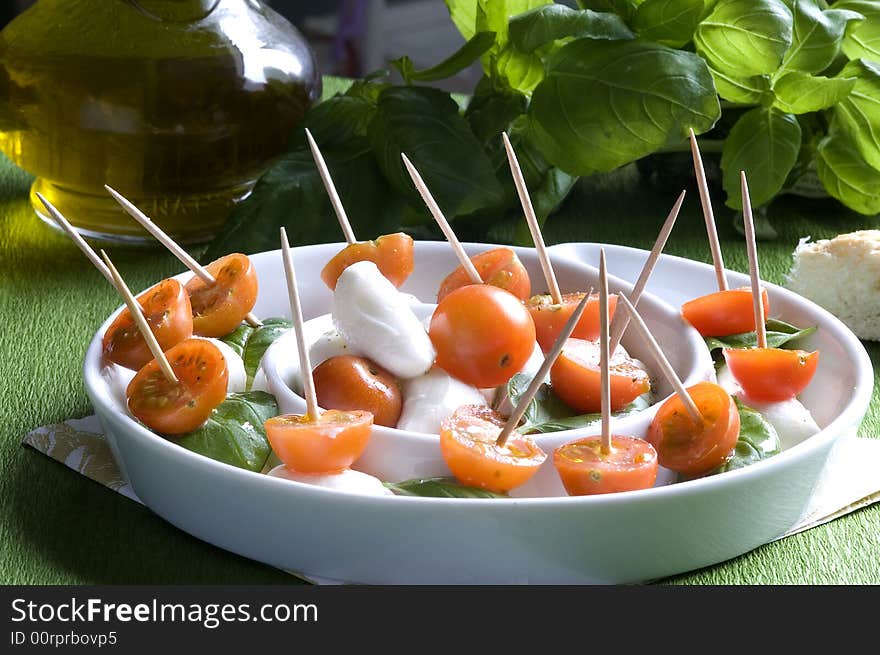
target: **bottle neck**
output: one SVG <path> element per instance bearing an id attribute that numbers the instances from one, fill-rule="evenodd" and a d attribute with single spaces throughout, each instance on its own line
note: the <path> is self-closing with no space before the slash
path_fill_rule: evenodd
<path id="1" fill-rule="evenodd" d="M 200 21 L 210 15 L 222 0 L 125 0 L 147 16 L 159 21 L 180 23 Z"/>

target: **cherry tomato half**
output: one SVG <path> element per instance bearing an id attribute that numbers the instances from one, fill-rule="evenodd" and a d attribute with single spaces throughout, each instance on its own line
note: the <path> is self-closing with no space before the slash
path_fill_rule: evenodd
<path id="1" fill-rule="evenodd" d="M 505 493 L 523 484 L 533 476 L 546 458 L 546 454 L 539 448 L 531 438 L 514 432 L 502 447 L 496 446 L 496 441 L 506 421 L 503 415 L 485 406 L 466 405 L 459 408 L 448 418 L 441 422 L 440 439 L 440 449 L 447 466 L 462 484 L 478 487 L 501 493 Z"/>
<path id="2" fill-rule="evenodd" d="M 480 388 L 495 387 L 505 383 L 524 366 L 534 349 L 535 339 L 534 324 L 528 312 L 520 301 L 508 292 L 490 285 L 469 285 L 453 291 L 439 303 L 431 319 L 429 335 L 437 353 L 436 363 L 454 377 Z"/>
<path id="3" fill-rule="evenodd" d="M 272 449 L 287 468 L 304 473 L 336 473 L 350 467 L 364 451 L 372 433 L 373 415 L 366 411 L 345 411 L 325 410 L 316 420 L 306 415 L 285 414 L 268 419 L 264 425 Z"/>
<path id="4" fill-rule="evenodd" d="M 189 433 L 210 418 L 211 412 L 227 398 L 228 372 L 225 359 L 219 348 L 208 340 L 189 338 L 164 352 L 173 371 L 178 379 L 178 384 L 168 381 L 155 359 L 144 366 L 129 383 L 126 392 L 129 410 L 140 421 L 157 432 L 169 435 Z"/>
<path id="5" fill-rule="evenodd" d="M 551 368 L 551 385 L 555 393 L 573 409 L 581 413 L 593 413 L 601 410 L 601 388 L 600 351 L 598 342 L 580 339 L 570 338 Z M 636 365 L 630 357 L 618 349 L 612 357 L 609 363 L 611 398 L 611 411 L 620 410 L 641 395 L 650 390 L 650 380 L 646 371 Z"/>
<path id="6" fill-rule="evenodd" d="M 582 292 L 563 294 L 561 305 L 552 302 L 552 297 L 548 294 L 533 296 L 525 303 L 535 323 L 537 341 L 544 352 L 549 351 L 568 320 L 586 294 Z M 586 305 L 582 316 L 571 335 L 574 338 L 592 340 L 599 338 L 599 294 L 592 294 Z M 608 299 L 609 320 L 613 318 L 617 303 L 617 294 L 609 294 Z"/>
<path id="7" fill-rule="evenodd" d="M 531 286 L 528 274 L 515 252 L 511 249 L 502 247 L 483 252 L 470 258 L 484 283 L 507 291 L 523 301 L 529 298 Z M 441 302 L 449 294 L 459 288 L 473 283 L 463 267 L 459 266 L 443 280 L 439 289 L 437 303 Z"/>
<path id="8" fill-rule="evenodd" d="M 193 335 L 193 318 L 189 299 L 182 285 L 175 279 L 166 279 L 140 295 L 137 299 L 149 325 L 163 352 Z M 104 356 L 115 363 L 127 368 L 138 370 L 153 359 L 151 352 L 140 332 L 129 310 L 125 308 L 108 328 L 103 337 L 102 343 Z"/>
<path id="9" fill-rule="evenodd" d="M 328 358 L 314 369 L 313 375 L 318 403 L 322 408 L 344 410 L 364 410 L 372 412 L 374 425 L 395 427 L 402 411 L 402 395 L 395 377 L 369 359 L 347 355 Z"/>
<path id="10" fill-rule="evenodd" d="M 778 402 L 793 398 L 802 392 L 812 380 L 817 368 L 819 353 L 775 348 L 753 348 L 751 349 L 724 349 L 723 354 L 732 374 L 748 397 L 764 402 Z"/>
<path id="11" fill-rule="evenodd" d="M 653 446 L 644 440 L 627 436 L 611 435 L 612 448 L 610 453 L 602 453 L 602 441 L 600 436 L 590 436 L 564 444 L 554 451 L 553 462 L 568 494 L 573 496 L 612 493 L 650 488 L 654 485 L 658 471 L 658 455 Z"/>
<path id="12" fill-rule="evenodd" d="M 751 288 L 745 287 L 715 292 L 684 303 L 681 309 L 682 316 L 689 323 L 703 336 L 725 336 L 753 331 L 756 329 Z M 769 302 L 766 289 L 761 291 L 765 317 L 769 312 Z"/>
<path id="13" fill-rule="evenodd" d="M 360 242 L 348 245 L 330 260 L 321 271 L 321 278 L 330 289 L 334 290 L 339 276 L 350 265 L 360 261 L 370 261 L 375 263 L 383 275 L 396 287 L 400 287 L 413 271 L 414 265 L 413 251 L 414 247 L 413 239 L 403 232 L 380 236 L 375 241 Z"/>
<path id="14" fill-rule="evenodd" d="M 188 281 L 185 288 L 190 298 L 193 315 L 194 333 L 200 336 L 213 337 L 222 337 L 233 331 L 253 308 L 257 300 L 258 286 L 256 271 L 247 256 L 239 253 L 232 253 L 212 262 L 206 268 L 217 282 L 209 285 L 195 275 Z"/>
<path id="15" fill-rule="evenodd" d="M 705 473 L 724 463 L 733 451 L 739 437 L 740 424 L 739 413 L 733 400 L 723 388 L 716 384 L 708 382 L 700 382 L 687 390 L 700 412 L 703 420 L 701 425 L 696 424 L 677 395 L 671 397 L 661 405 L 650 426 L 646 437 L 657 451 L 660 465 L 686 475 L 697 475 Z"/>

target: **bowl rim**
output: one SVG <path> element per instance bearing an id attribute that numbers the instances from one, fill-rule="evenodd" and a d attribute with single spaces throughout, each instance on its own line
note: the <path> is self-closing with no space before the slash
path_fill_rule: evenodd
<path id="1" fill-rule="evenodd" d="M 664 499 L 668 500 L 712 490 L 718 492 L 776 472 L 805 459 L 815 452 L 827 447 L 847 429 L 860 423 L 868 408 L 873 391 L 873 368 L 866 350 L 859 340 L 840 320 L 813 302 L 778 285 L 762 281 L 771 296 L 778 295 L 791 303 L 803 305 L 821 318 L 823 329 L 833 335 L 856 369 L 856 384 L 853 395 L 838 415 L 816 434 L 777 455 L 747 467 L 712 476 L 646 489 L 599 495 L 515 498 L 467 499 L 387 495 L 373 496 L 315 486 L 243 469 L 194 453 L 151 431 L 115 406 L 102 376 L 101 349 L 103 333 L 125 305 L 120 305 L 99 327 L 92 339 L 85 354 L 83 368 L 86 391 L 96 412 L 108 427 L 107 417 L 112 417 L 129 429 L 123 438 L 133 438 L 143 446 L 159 450 L 168 457 L 179 457 L 192 466 L 209 468 L 213 474 L 226 476 L 237 484 L 262 484 L 275 491 L 294 488 L 296 492 L 333 502 L 358 502 L 366 509 L 403 503 L 424 505 L 434 511 L 457 511 L 462 507 L 488 508 L 521 505 L 537 508 L 557 509 L 571 507 L 615 506 L 620 503 L 639 502 Z M 712 269 L 710 265 L 682 257 L 663 254 L 662 258 L 672 258 L 687 265 Z M 618 248 L 641 253 L 646 251 L 634 247 L 577 242 L 579 244 Z M 744 274 L 725 270 L 729 280 L 748 279 Z M 271 257 L 279 251 L 266 251 L 249 256 L 260 259 Z M 335 243 L 298 247 L 305 249 L 345 246 Z M 192 274 L 187 271 L 172 277 L 187 278 Z M 495 244 L 464 244 L 484 248 Z M 115 435 L 107 435 L 111 439 L 120 438 Z"/>

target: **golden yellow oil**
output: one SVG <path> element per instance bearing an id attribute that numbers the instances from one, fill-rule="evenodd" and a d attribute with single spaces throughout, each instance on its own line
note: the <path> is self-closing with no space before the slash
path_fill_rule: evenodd
<path id="1" fill-rule="evenodd" d="M 37 176 L 31 199 L 39 215 L 45 213 L 34 192 L 42 192 L 82 232 L 93 237 L 137 241 L 146 237 L 140 227 L 124 214 L 103 188 L 106 183 L 123 193 L 169 233 L 184 242 L 204 241 L 214 233 L 272 159 L 284 151 L 291 132 L 320 91 L 320 81 L 313 58 L 302 38 L 285 20 L 252 0 L 54 0 L 42 0 L 0 32 L 0 148 L 18 165 Z M 175 9 L 205 5 L 208 16 L 197 20 L 165 20 L 144 9 L 153 5 Z"/>

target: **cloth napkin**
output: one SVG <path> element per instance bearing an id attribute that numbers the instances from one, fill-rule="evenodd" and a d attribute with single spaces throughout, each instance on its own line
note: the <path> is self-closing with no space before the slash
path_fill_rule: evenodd
<path id="1" fill-rule="evenodd" d="M 876 502 L 880 501 L 880 477 L 876 474 L 880 466 L 880 439 L 847 436 L 840 439 L 833 449 L 809 504 L 795 525 L 779 539 L 816 527 Z M 24 436 L 23 443 L 50 457 L 81 474 L 136 502 L 142 503 L 120 472 L 96 416 L 88 416 L 38 428 Z M 326 584 L 334 581 L 318 579 L 288 571 L 288 573 L 315 583 Z"/>

